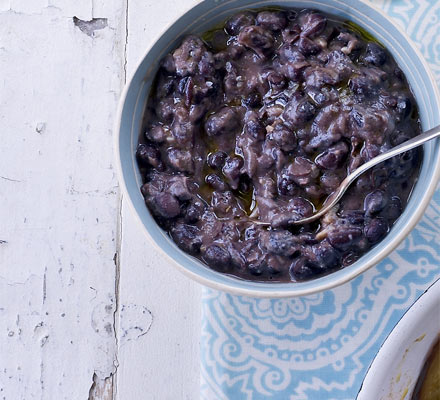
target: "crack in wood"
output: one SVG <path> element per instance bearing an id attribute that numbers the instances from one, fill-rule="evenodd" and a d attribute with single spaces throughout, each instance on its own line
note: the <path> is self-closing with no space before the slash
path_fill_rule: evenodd
<path id="1" fill-rule="evenodd" d="M 115 340 L 115 358 L 114 365 L 115 369 L 114 378 L 112 382 L 112 389 L 114 398 L 118 397 L 117 396 L 117 380 L 116 378 L 118 370 L 119 364 L 118 356 L 119 346 L 119 320 L 120 316 L 119 303 L 120 281 L 120 258 L 119 256 L 121 248 L 122 238 L 122 205 L 123 197 L 121 193 L 120 193 L 118 201 L 118 216 L 117 223 L 116 246 L 116 251 L 113 260 L 115 264 L 115 307 L 113 315 L 113 329 Z"/>
<path id="2" fill-rule="evenodd" d="M 129 2 L 130 1 L 126 0 L 125 7 L 125 33 L 124 54 L 124 63 L 123 67 L 124 71 L 124 84 L 126 84 L 127 80 L 127 67 L 128 59 L 127 55 L 128 45 L 128 39 L 129 35 L 128 31 L 129 11 Z"/>
<path id="3" fill-rule="evenodd" d="M 0 176 L 0 178 L 8 181 L 15 182 L 23 182 L 20 180 L 18 180 L 2 176 Z"/>

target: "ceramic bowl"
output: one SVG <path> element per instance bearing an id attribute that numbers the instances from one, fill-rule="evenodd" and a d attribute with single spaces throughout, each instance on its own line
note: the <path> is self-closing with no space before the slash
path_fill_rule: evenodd
<path id="1" fill-rule="evenodd" d="M 432 76 L 426 63 L 416 47 L 399 27 L 384 14 L 369 3 L 359 0 L 309 0 L 305 1 L 287 0 L 271 1 L 239 0 L 205 0 L 198 4 L 168 26 L 165 30 L 146 52 L 124 90 L 120 102 L 115 131 L 117 166 L 121 186 L 125 197 L 131 205 L 150 241 L 169 257 L 170 261 L 183 272 L 203 284 L 213 288 L 237 294 L 261 297 L 287 297 L 310 294 L 334 287 L 348 281 L 376 264 L 390 253 L 413 228 L 422 215 L 434 191 L 440 172 L 440 159 L 438 142 L 425 145 L 423 162 L 419 178 L 407 207 L 386 238 L 352 265 L 325 276 L 301 283 L 273 283 L 248 281 L 222 274 L 208 268 L 199 261 L 180 250 L 163 230 L 157 225 L 146 206 L 140 192 L 141 178 L 135 157 L 135 151 L 140 133 L 142 116 L 153 77 L 157 71 L 160 59 L 178 45 L 183 36 L 190 33 L 202 33 L 240 9 L 274 6 L 316 9 L 356 23 L 371 33 L 388 48 L 407 77 L 419 107 L 423 129 L 427 129 L 439 124 L 440 97 Z"/>
<path id="2" fill-rule="evenodd" d="M 440 333 L 440 320 L 439 316 L 440 302 L 440 279 L 423 294 L 403 316 L 383 344 L 368 371 L 356 400 L 386 400 L 391 399 L 410 400 L 416 383 L 427 356 Z"/>

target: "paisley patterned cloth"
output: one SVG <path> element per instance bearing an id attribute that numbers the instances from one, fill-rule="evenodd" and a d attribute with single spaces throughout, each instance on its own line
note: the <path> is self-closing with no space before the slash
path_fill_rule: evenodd
<path id="1" fill-rule="evenodd" d="M 429 285 L 440 277 L 440 186 L 422 220 L 401 245 L 387 259 L 352 281 L 335 289 L 310 296 L 290 299 L 257 299 L 234 296 L 204 288 L 202 312 L 201 363 L 201 398 L 205 400 L 246 400 L 273 399 L 288 400 L 355 399 L 369 366 L 384 340 L 404 313 Z M 371 0 L 397 22 L 411 37 L 430 64 L 438 83 L 440 83 L 440 0 Z"/>

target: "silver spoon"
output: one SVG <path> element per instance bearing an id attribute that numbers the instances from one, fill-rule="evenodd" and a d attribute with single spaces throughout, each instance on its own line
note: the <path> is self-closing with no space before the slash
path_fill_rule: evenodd
<path id="1" fill-rule="evenodd" d="M 328 212 L 337 204 L 353 181 L 370 168 L 379 164 L 397 155 L 415 148 L 434 138 L 440 137 L 440 125 L 433 128 L 411 139 L 406 141 L 395 147 L 375 157 L 356 169 L 343 180 L 337 190 L 328 197 L 324 203 L 322 208 L 313 215 L 309 217 L 289 222 L 289 225 L 298 225 L 310 223 L 316 220 Z M 268 222 L 254 221 L 252 222 L 259 225 L 268 226 L 272 224 Z"/>

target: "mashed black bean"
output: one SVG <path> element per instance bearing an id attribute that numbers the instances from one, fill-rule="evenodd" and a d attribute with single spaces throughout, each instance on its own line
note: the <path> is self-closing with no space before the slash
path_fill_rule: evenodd
<path id="1" fill-rule="evenodd" d="M 369 171 L 359 178 L 336 208 L 315 223 L 298 227 L 290 224 L 299 218 L 310 216 L 337 187 L 348 173 L 379 154 L 420 133 L 416 104 L 404 76 L 389 53 L 371 37 L 353 25 L 310 10 L 289 10 L 244 11 L 229 18 L 223 26 L 200 36 L 185 37 L 179 47 L 162 60 L 145 112 L 145 132 L 136 151 L 144 182 L 141 190 L 147 205 L 159 224 L 168 232 L 180 248 L 202 260 L 212 269 L 247 279 L 286 281 L 298 281 L 327 273 L 352 263 L 387 235 L 390 227 L 402 212 L 416 177 L 420 159 L 418 151 L 408 152 Z M 271 222 L 271 228 L 256 225 L 255 221 Z"/>

